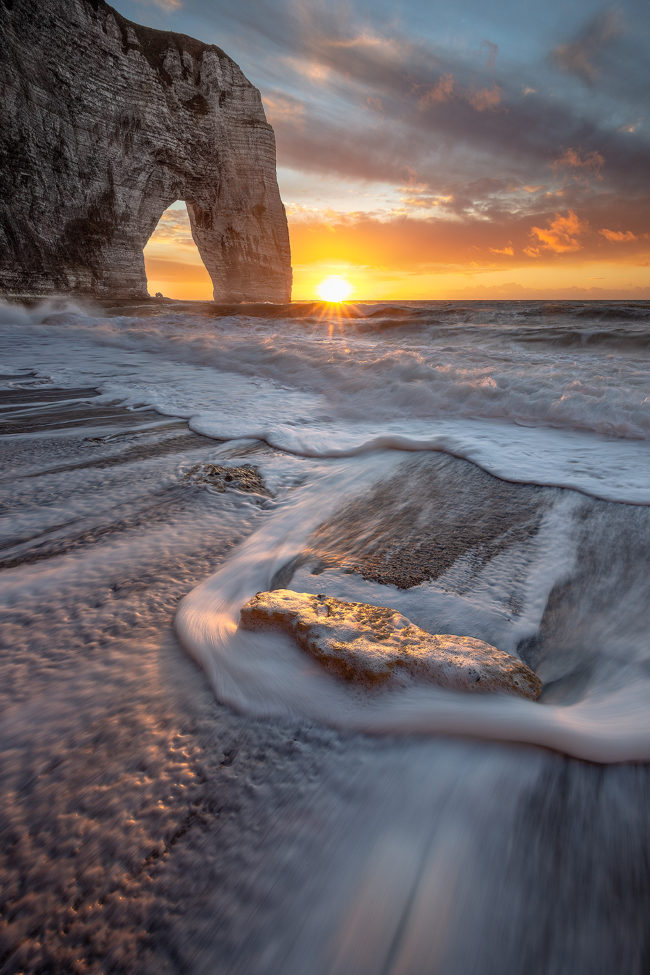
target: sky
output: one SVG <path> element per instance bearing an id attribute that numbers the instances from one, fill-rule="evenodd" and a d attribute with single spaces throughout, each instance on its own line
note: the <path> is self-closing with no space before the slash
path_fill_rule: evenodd
<path id="1" fill-rule="evenodd" d="M 453 0 L 346 0 L 114 0 L 113 5 L 128 18 L 153 27 L 178 31 L 221 46 L 259 89 L 276 135 L 278 179 L 289 222 L 296 299 L 313 298 L 322 279 L 335 273 L 348 279 L 358 300 L 400 298 L 650 298 L 650 2 L 642 0 L 600 4 L 587 0 Z M 179 203 L 164 216 L 145 252 L 150 288 L 175 297 L 211 297 L 209 279 L 194 248 L 184 207 Z"/>

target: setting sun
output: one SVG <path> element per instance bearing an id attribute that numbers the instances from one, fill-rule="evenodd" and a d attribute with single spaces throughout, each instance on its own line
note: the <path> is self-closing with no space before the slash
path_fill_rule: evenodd
<path id="1" fill-rule="evenodd" d="M 319 297 L 323 300 L 329 302 L 343 302 L 349 297 L 353 289 L 351 284 L 343 277 L 339 275 L 334 275 L 326 278 L 318 285 L 317 292 Z"/>

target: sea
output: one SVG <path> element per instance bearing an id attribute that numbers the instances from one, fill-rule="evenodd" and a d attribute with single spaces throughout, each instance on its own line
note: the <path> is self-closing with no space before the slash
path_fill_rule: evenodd
<path id="1" fill-rule="evenodd" d="M 170 629 L 175 653 L 196 670 L 214 705 L 263 740 L 282 728 L 311 729 L 313 763 L 305 780 L 319 785 L 319 763 L 337 765 L 336 801 L 297 796 L 310 809 L 272 844 L 275 867 L 239 864 L 255 896 L 239 910 L 249 937 L 211 948 L 183 963 L 186 971 L 354 973 L 641 973 L 649 963 L 650 841 L 648 830 L 650 719 L 650 301 L 420 301 L 221 306 L 205 302 L 155 301 L 110 304 L 71 300 L 0 305 L 3 470 L 0 564 L 4 621 L 20 617 L 5 644 L 16 701 L 28 700 L 33 679 L 12 657 L 47 645 L 107 654 L 146 618 Z M 544 685 L 540 700 L 454 692 L 416 683 L 392 688 L 361 687 L 332 676 L 282 634 L 239 630 L 239 610 L 256 592 L 283 587 L 394 608 L 428 631 L 477 637 L 519 657 L 537 672 Z M 176 589 L 158 622 L 150 591 L 96 614 L 96 592 L 118 586 L 120 574 L 147 579 L 171 562 Z M 5 737 L 34 724 L 33 709 L 4 720 Z M 63 712 L 44 709 L 49 746 Z M 88 680 L 77 687 L 81 711 L 96 687 Z M 290 882 L 276 864 L 279 848 L 293 864 Z M 293 862 L 299 843 L 310 850 L 302 866 Z M 50 678 L 35 666 L 42 696 Z M 129 456 L 110 460 L 127 444 Z M 56 653 L 44 670 L 56 672 Z"/>

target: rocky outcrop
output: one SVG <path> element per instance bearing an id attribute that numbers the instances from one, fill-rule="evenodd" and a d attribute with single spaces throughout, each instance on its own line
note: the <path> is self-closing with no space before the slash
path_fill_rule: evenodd
<path id="1" fill-rule="evenodd" d="M 462 691 L 505 692 L 536 700 L 543 686 L 538 676 L 517 658 L 482 641 L 466 636 L 429 634 L 394 610 L 362 603 L 342 601 L 332 597 L 281 589 L 257 594 L 241 609 L 240 626 L 245 629 L 281 629 L 291 635 L 299 645 L 339 676 L 369 684 L 386 683 L 404 684 L 415 679 Z"/>
<path id="2" fill-rule="evenodd" d="M 186 201 L 195 242 L 214 285 L 216 301 L 289 301 L 291 286 L 290 251 L 286 218 L 276 180 L 274 135 L 264 113 L 259 92 L 222 50 L 185 36 L 151 29 L 129 22 L 101 0 L 0 0 L 0 284 L 4 294 L 74 293 L 138 298 L 147 295 L 143 248 L 165 209 L 178 198 Z"/>

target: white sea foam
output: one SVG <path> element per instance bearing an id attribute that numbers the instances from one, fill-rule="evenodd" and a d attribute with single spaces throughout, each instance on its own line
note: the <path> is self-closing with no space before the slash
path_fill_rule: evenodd
<path id="1" fill-rule="evenodd" d="M 353 320 L 330 328 L 308 318 L 211 317 L 191 310 L 136 316 L 112 316 L 70 307 L 54 312 L 50 305 L 28 311 L 4 305 L 0 332 L 4 361 L 15 370 L 35 369 L 61 385 L 97 385 L 105 395 L 135 405 L 149 404 L 162 412 L 187 418 L 196 431 L 218 439 L 257 438 L 298 455 L 332 457 L 381 448 L 444 450 L 467 458 L 504 479 L 568 486 L 608 499 L 650 504 L 650 418 L 647 362 L 640 351 L 615 353 L 609 346 L 576 350 L 516 342 L 518 333 L 503 308 L 501 331 L 495 325 L 436 329 L 433 325 L 397 335 L 389 331 L 359 332 Z M 20 344 L 11 325 L 12 318 L 20 329 Z M 368 317 L 374 327 L 384 319 Z"/>
<path id="2" fill-rule="evenodd" d="M 644 597 L 635 592 L 625 612 L 639 623 L 633 634 L 626 630 L 617 641 L 613 630 L 605 636 L 606 651 L 589 688 L 570 703 L 534 703 L 510 697 L 470 697 L 433 688 L 411 688 L 368 695 L 328 675 L 283 635 L 238 630 L 239 609 L 254 593 L 271 587 L 274 574 L 299 553 L 310 532 L 345 500 L 399 463 L 399 454 L 392 453 L 388 466 L 386 455 L 340 461 L 303 488 L 236 552 L 228 564 L 184 599 L 175 620 L 179 638 L 206 671 L 219 699 L 245 712 L 265 716 L 295 713 L 343 727 L 381 733 L 447 733 L 542 745 L 596 762 L 650 759 L 650 716 L 646 705 L 650 686 L 647 675 L 648 647 L 643 633 Z M 445 578 L 405 591 L 334 572 L 310 578 L 299 573 L 290 585 L 301 591 L 326 591 L 335 596 L 394 607 L 410 616 L 416 623 L 436 632 L 458 632 L 488 640 L 513 653 L 519 641 L 537 630 L 551 589 L 570 576 L 576 556 L 576 495 L 561 495 L 547 514 L 527 565 L 510 552 L 500 562 L 491 561 L 469 591 L 462 593 L 463 587 L 448 588 Z M 523 604 L 519 614 L 508 611 L 504 603 L 518 583 Z M 541 664 L 540 675 L 545 682 L 559 678 L 556 660 Z M 560 668 L 575 665 L 569 646 L 560 655 Z M 613 578 L 612 599 L 620 596 Z"/>

